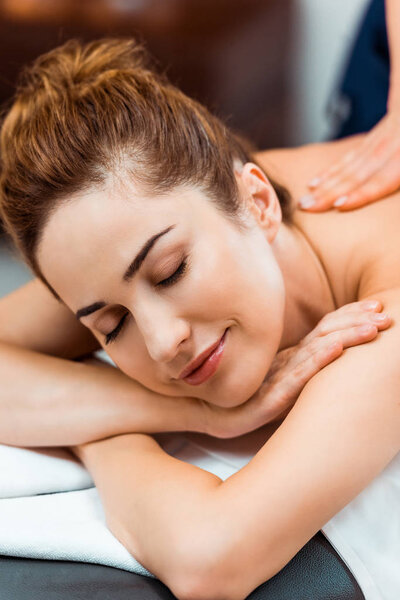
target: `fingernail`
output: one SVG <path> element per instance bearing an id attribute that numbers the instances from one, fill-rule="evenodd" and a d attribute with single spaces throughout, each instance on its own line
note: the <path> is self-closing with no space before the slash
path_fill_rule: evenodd
<path id="1" fill-rule="evenodd" d="M 309 189 L 310 188 L 314 188 L 318 186 L 320 184 L 321 180 L 322 179 L 318 177 L 314 177 L 308 184 Z"/>
<path id="2" fill-rule="evenodd" d="M 346 202 L 348 198 L 347 196 L 340 196 L 333 204 L 334 207 L 338 207 L 344 205 Z"/>
<path id="3" fill-rule="evenodd" d="M 361 308 L 368 310 L 372 310 L 378 308 L 378 307 L 380 303 L 378 301 L 374 301 L 370 300 L 372 301 L 366 301 L 362 303 L 361 304 Z"/>
<path id="4" fill-rule="evenodd" d="M 307 195 L 302 197 L 299 199 L 299 206 L 302 208 L 308 208 L 314 205 L 315 204 L 315 200 L 311 195 Z"/>
<path id="5" fill-rule="evenodd" d="M 388 319 L 389 316 L 387 314 L 383 313 L 378 313 L 380 314 L 375 314 L 371 315 L 371 319 L 377 322 L 382 322 Z"/>

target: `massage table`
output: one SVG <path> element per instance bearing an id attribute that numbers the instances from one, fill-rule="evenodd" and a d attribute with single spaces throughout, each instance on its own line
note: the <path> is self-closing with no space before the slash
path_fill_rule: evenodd
<path id="1" fill-rule="evenodd" d="M 0 556 L 0 600 L 171 600 L 176 598 L 160 580 L 106 566 L 78 562 L 43 560 Z M 322 533 L 318 532 L 278 574 L 257 588 L 248 596 L 248 600 L 364 600 L 364 596 L 353 575 Z"/>

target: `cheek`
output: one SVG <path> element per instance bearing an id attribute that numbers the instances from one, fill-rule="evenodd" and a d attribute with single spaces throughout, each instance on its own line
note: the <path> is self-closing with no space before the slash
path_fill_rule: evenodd
<path id="1" fill-rule="evenodd" d="M 227 354 L 226 368 L 221 379 L 221 386 L 210 391 L 209 401 L 225 408 L 237 406 L 247 401 L 261 386 L 279 348 L 283 331 L 285 302 L 285 290 L 282 274 L 278 266 L 273 263 L 269 265 L 268 273 L 263 272 L 262 276 L 255 277 L 251 285 L 249 280 L 247 288 L 243 287 L 241 293 L 236 292 L 237 296 L 237 303 L 235 307 L 237 316 L 237 323 L 231 330 L 231 337 Z"/>
<path id="2" fill-rule="evenodd" d="M 226 298 L 235 298 L 238 313 L 243 319 L 247 334 L 253 339 L 256 345 L 265 346 L 265 344 L 275 347 L 283 332 L 283 323 L 285 308 L 285 289 L 283 276 L 278 264 L 271 252 L 266 254 L 265 248 L 263 254 L 253 254 L 249 265 L 237 275 L 236 282 L 231 295 Z"/>
<path id="3" fill-rule="evenodd" d="M 121 343 L 118 348 L 110 349 L 109 355 L 121 371 L 131 379 L 152 391 L 163 395 L 172 396 L 185 396 L 184 392 L 180 392 L 171 387 L 171 383 L 164 383 L 159 381 L 159 377 L 157 373 L 157 366 L 149 356 L 146 350 L 140 342 L 134 341 L 130 338 L 125 340 L 124 344 Z"/>
<path id="4" fill-rule="evenodd" d="M 146 380 L 151 377 L 154 367 L 150 358 L 146 358 L 148 353 L 137 342 L 133 344 L 132 336 L 128 332 L 123 342 L 117 342 L 117 346 L 109 351 L 112 359 L 121 371 L 129 377 L 137 381 L 143 385 L 146 385 Z"/>
<path id="5" fill-rule="evenodd" d="M 123 332 L 121 338 L 104 347 L 105 351 L 115 363 L 120 370 L 129 377 L 138 381 L 138 375 L 142 372 L 147 372 L 149 368 L 144 359 L 144 349 L 138 345 L 138 340 L 133 340 L 132 329 L 132 324 L 128 319 L 127 327 L 127 331 Z"/>

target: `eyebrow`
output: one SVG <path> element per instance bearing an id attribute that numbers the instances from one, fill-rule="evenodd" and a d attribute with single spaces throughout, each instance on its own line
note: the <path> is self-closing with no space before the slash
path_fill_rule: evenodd
<path id="1" fill-rule="evenodd" d="M 158 239 L 176 227 L 176 225 L 172 225 L 149 238 L 147 241 L 142 247 L 136 256 L 126 270 L 122 278 L 123 281 L 128 282 L 131 280 L 140 268 L 146 257 Z M 105 301 L 97 301 L 76 311 L 75 315 L 78 320 L 93 313 L 107 305 Z"/>

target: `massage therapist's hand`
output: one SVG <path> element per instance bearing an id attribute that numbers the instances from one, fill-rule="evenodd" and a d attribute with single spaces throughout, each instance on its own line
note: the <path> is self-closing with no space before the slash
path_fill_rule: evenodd
<path id="1" fill-rule="evenodd" d="M 400 109 L 388 112 L 381 120 L 368 134 L 361 136 L 351 151 L 347 153 L 335 164 L 328 169 L 316 175 L 308 184 L 310 193 L 299 200 L 299 207 L 310 212 L 321 212 L 333 208 L 343 211 L 351 210 L 383 198 L 400 188 Z"/>
<path id="2" fill-rule="evenodd" d="M 283 419 L 291 410 L 306 383 L 317 373 L 342 354 L 345 348 L 371 341 L 376 337 L 379 331 L 390 327 L 391 320 L 389 316 L 381 313 L 382 306 L 379 301 L 368 300 L 349 304 L 327 314 L 308 335 L 295 346 L 283 350 L 277 354 L 263 383 L 257 392 L 246 402 L 234 408 L 222 408 L 209 405 L 204 407 L 208 412 L 209 434 L 221 438 L 235 437 L 256 429 L 267 423 Z"/>

